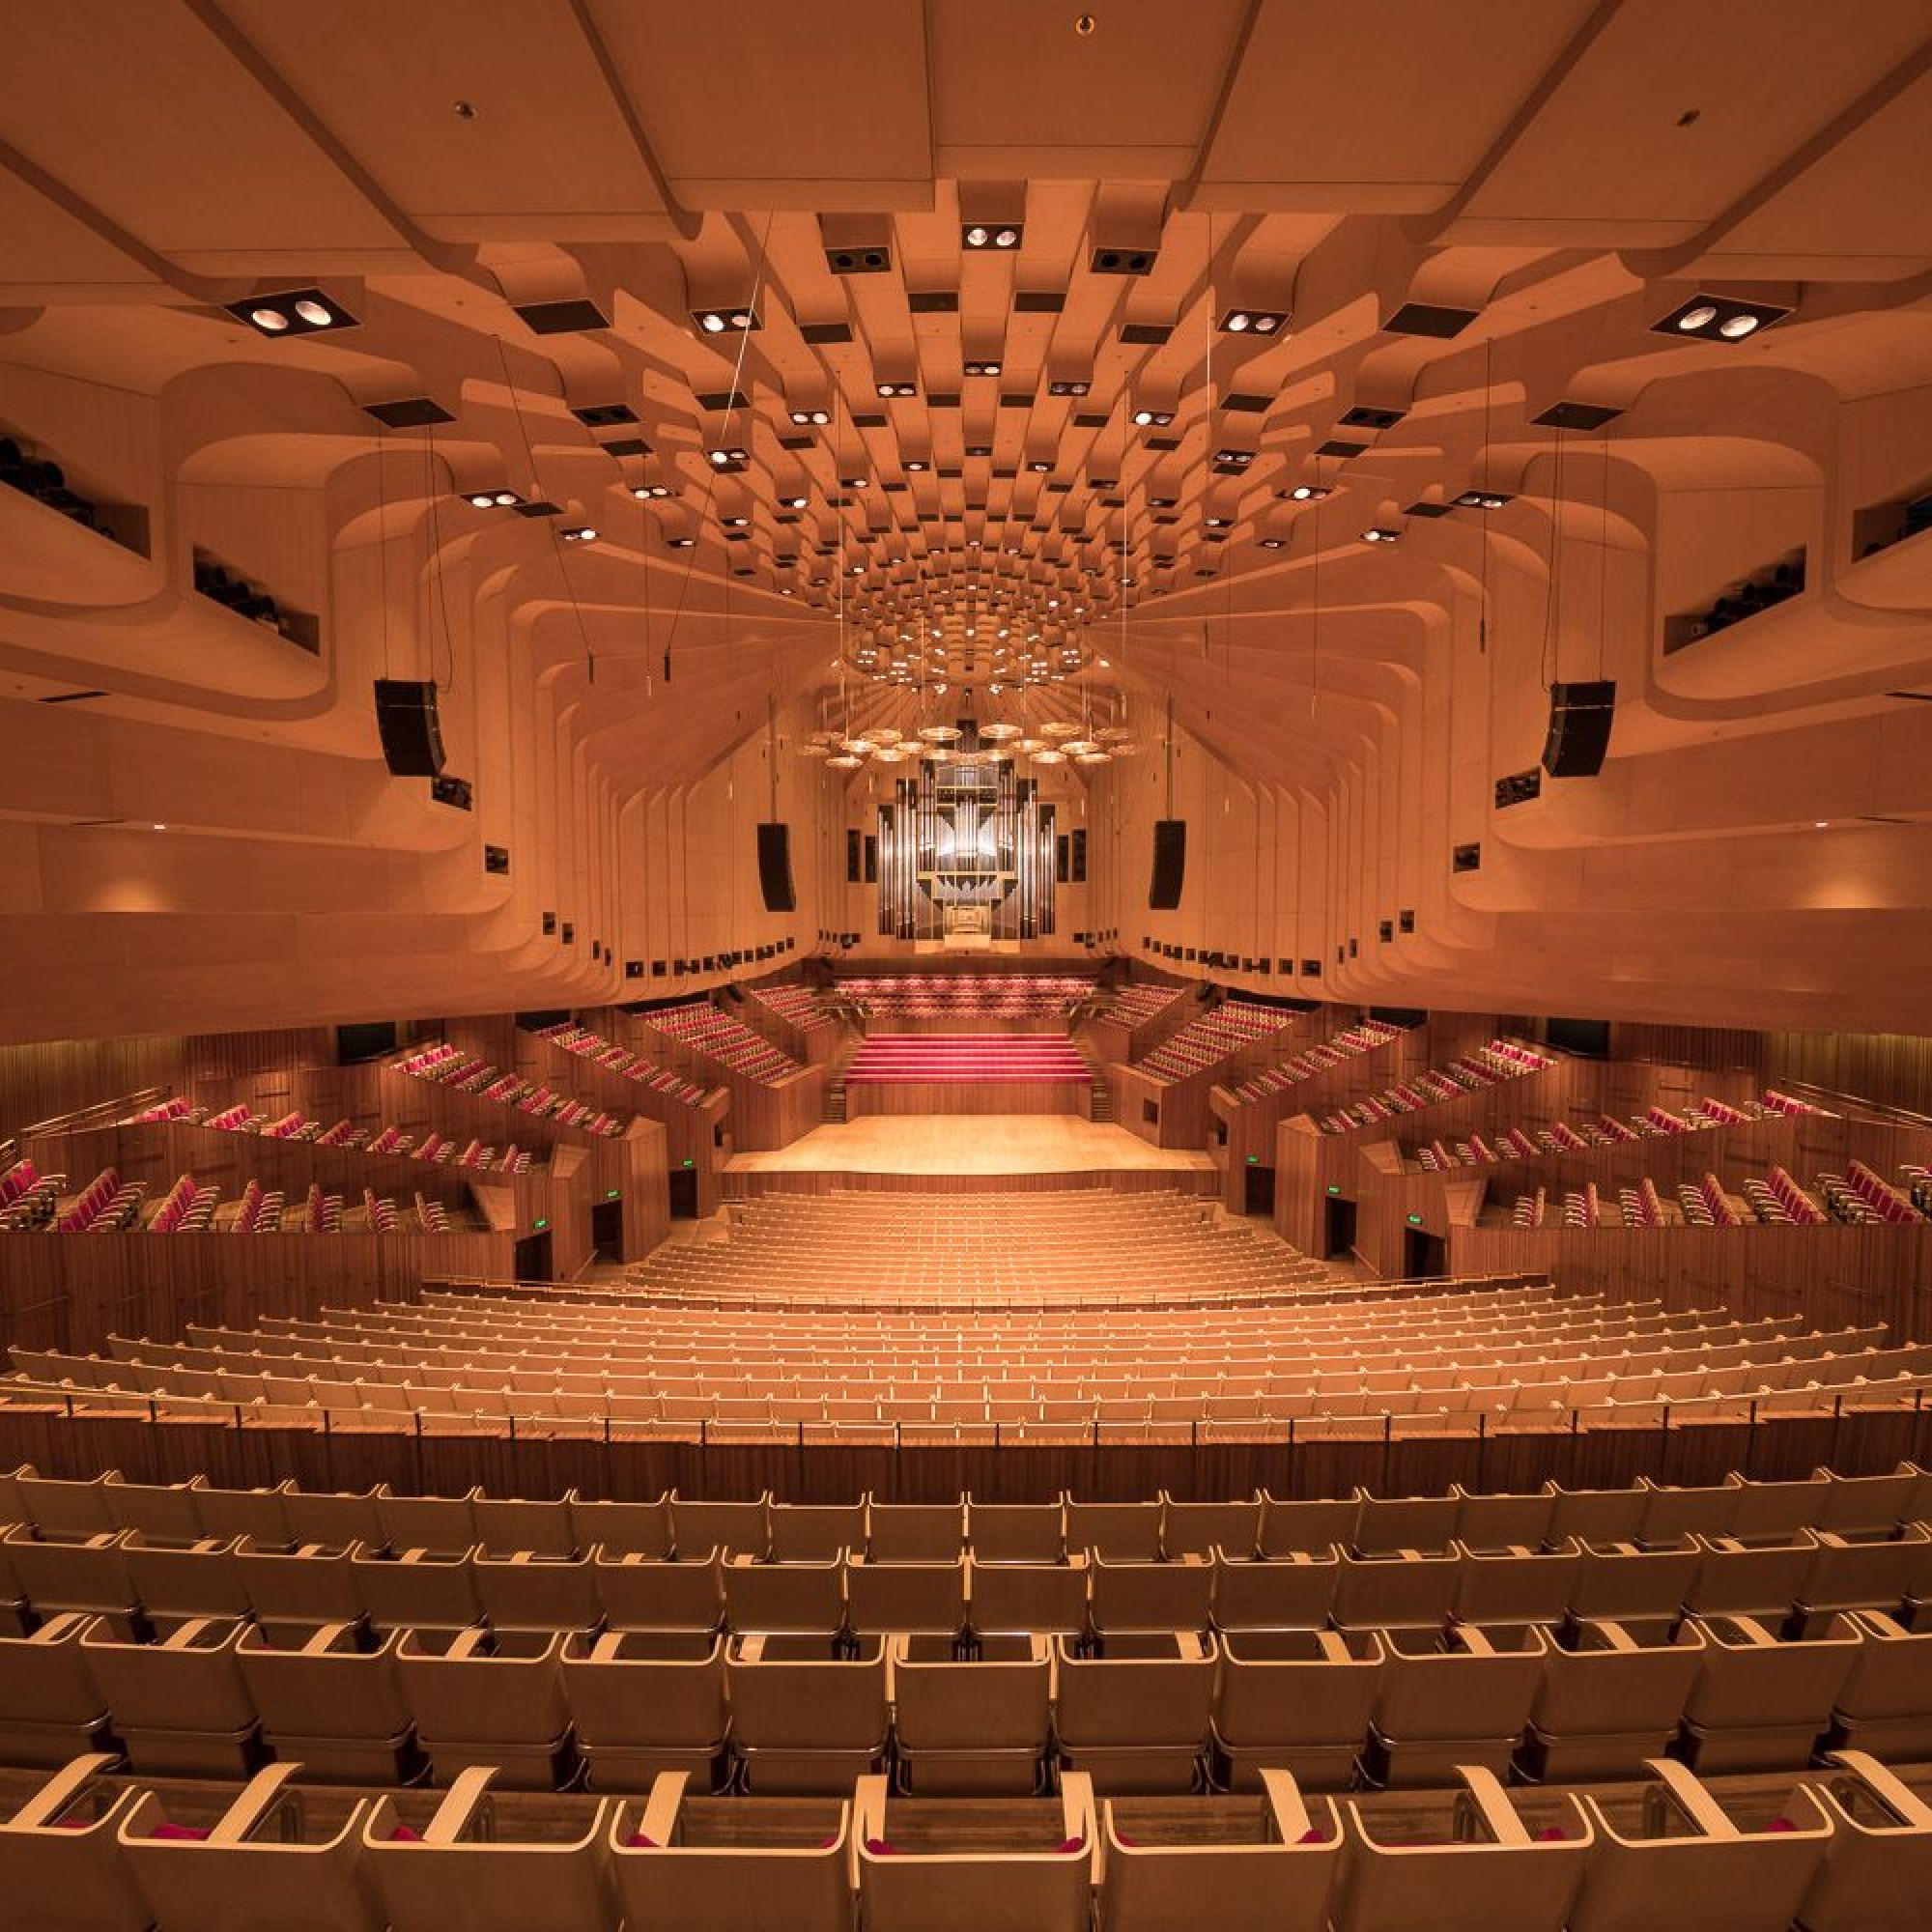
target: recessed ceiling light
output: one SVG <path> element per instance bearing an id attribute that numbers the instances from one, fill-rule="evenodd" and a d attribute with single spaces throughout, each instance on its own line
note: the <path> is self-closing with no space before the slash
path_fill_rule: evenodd
<path id="1" fill-rule="evenodd" d="M 594 527 L 586 526 L 563 529 L 561 536 L 565 542 L 594 543 L 599 533 Z"/>
<path id="2" fill-rule="evenodd" d="M 917 393 L 917 384 L 911 382 L 881 382 L 876 385 L 878 395 L 883 399 L 899 399 L 915 397 Z"/>
<path id="3" fill-rule="evenodd" d="M 694 547 L 696 542 L 695 538 L 688 536 L 681 536 L 668 539 L 668 548 L 682 550 Z"/>
<path id="4" fill-rule="evenodd" d="M 761 324 L 755 310 L 741 307 L 695 309 L 691 312 L 694 322 L 705 333 L 744 332 L 759 328 Z"/>
<path id="5" fill-rule="evenodd" d="M 830 412 L 824 410 L 811 410 L 795 409 L 789 412 L 790 422 L 795 426 L 824 426 L 830 423 Z"/>
<path id="6" fill-rule="evenodd" d="M 1499 510 L 1514 498 L 1503 493 L 1476 490 L 1463 492 L 1455 500 L 1457 507 Z"/>
<path id="7" fill-rule="evenodd" d="M 319 289 L 308 288 L 252 297 L 226 306 L 226 312 L 244 322 L 266 336 L 278 337 L 333 330 L 356 326 L 355 320 L 337 302 Z"/>
<path id="8" fill-rule="evenodd" d="M 1224 313 L 1218 325 L 1221 331 L 1235 333 L 1250 332 L 1257 335 L 1268 335 L 1279 331 L 1289 320 L 1285 312 L 1259 310 L 1236 307 Z"/>
<path id="9" fill-rule="evenodd" d="M 1790 306 L 1699 294 L 1652 326 L 1654 332 L 1737 342 L 1747 339 L 1762 327 L 1792 314 Z"/>
<path id="10" fill-rule="evenodd" d="M 708 461 L 715 469 L 722 471 L 743 470 L 748 465 L 748 453 L 743 447 L 714 448 L 707 452 Z"/>
<path id="11" fill-rule="evenodd" d="M 1399 540 L 1400 532 L 1384 526 L 1376 526 L 1364 530 L 1362 534 L 1363 540 L 1370 543 L 1394 544 Z"/>
<path id="12" fill-rule="evenodd" d="M 1229 447 L 1216 450 L 1214 460 L 1217 464 L 1232 467 L 1244 468 L 1252 464 L 1255 459 L 1255 452 Z"/>
<path id="13" fill-rule="evenodd" d="M 1309 484 L 1301 484 L 1277 493 L 1282 498 L 1296 501 L 1321 500 L 1331 494 L 1328 487 Z"/>
<path id="14" fill-rule="evenodd" d="M 1132 420 L 1135 425 L 1143 427 L 1165 427 L 1171 425 L 1174 420 L 1174 412 L 1144 409 L 1133 412 Z"/>
<path id="15" fill-rule="evenodd" d="M 867 487 L 869 479 L 863 474 L 839 478 L 841 488 L 850 489 L 862 489 Z"/>
<path id="16" fill-rule="evenodd" d="M 805 495 L 798 495 L 781 499 L 785 506 L 794 509 L 802 509 L 807 507 L 809 499 Z"/>
<path id="17" fill-rule="evenodd" d="M 633 486 L 631 494 L 639 500 L 660 499 L 669 497 L 670 492 L 668 487 L 662 484 Z"/>
<path id="18" fill-rule="evenodd" d="M 1091 384 L 1088 381 L 1061 380 L 1049 383 L 1049 395 L 1057 397 L 1086 397 L 1090 392 Z"/>
<path id="19" fill-rule="evenodd" d="M 998 377 L 1001 373 L 1002 364 L 997 360 L 970 360 L 964 363 L 964 374 L 968 377 Z"/>

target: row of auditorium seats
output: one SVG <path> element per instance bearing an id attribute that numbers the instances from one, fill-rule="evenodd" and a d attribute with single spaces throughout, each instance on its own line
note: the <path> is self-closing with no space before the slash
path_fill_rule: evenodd
<path id="1" fill-rule="evenodd" d="M 1134 1071 L 1167 1085 L 1211 1068 L 1265 1043 L 1271 1036 L 1291 1027 L 1300 1015 L 1290 1009 L 1262 1006 L 1249 1000 L 1230 999 L 1196 1017 L 1131 1065 Z"/>
<path id="2" fill-rule="evenodd" d="M 1090 1429 L 1154 1434 L 1208 1423 L 1264 1435 L 1317 1421 L 1371 1426 L 1541 1427 L 1571 1413 L 1618 1424 L 1918 1404 L 1932 1365 L 1925 1347 L 1886 1348 L 1883 1327 L 1806 1336 L 1794 1317 L 1749 1322 L 1526 1289 L 1300 1308 L 1116 1309 L 935 1317 L 869 1311 L 718 1309 L 583 1297 L 442 1293 L 422 1303 L 326 1312 L 318 1319 L 267 1318 L 256 1330 L 193 1329 L 185 1345 L 114 1337 L 109 1358 L 16 1350 L 13 1394 L 102 1404 L 116 1396 L 275 1406 L 278 1413 L 311 1412 L 572 1418 L 756 1434 L 822 1426 L 930 1425 L 954 1435 L 1005 1424 L 1079 1438 Z"/>
<path id="3" fill-rule="evenodd" d="M 473 1136 L 466 1145 L 433 1130 L 420 1137 L 390 1124 L 356 1127 L 345 1117 L 325 1127 L 320 1117 L 308 1117 L 294 1109 L 274 1118 L 239 1102 L 218 1110 L 191 1103 L 185 1095 L 174 1095 L 137 1112 L 124 1125 L 199 1125 L 221 1131 L 343 1151 L 403 1156 L 429 1163 L 495 1173 L 523 1173 L 530 1170 L 532 1155 L 512 1143 L 501 1150 Z"/>
<path id="4" fill-rule="evenodd" d="M 709 999 L 683 1004 L 650 1009 L 640 1016 L 642 1021 L 684 1048 L 702 1054 L 733 1073 L 761 1084 L 773 1084 L 800 1072 L 802 1064 Z"/>
<path id="5" fill-rule="evenodd" d="M 971 1023 L 1002 1023 L 1062 1020 L 1075 1004 L 1094 995 L 1094 982 L 1089 976 L 1042 975 L 923 975 L 841 977 L 836 985 L 838 996 L 857 1005 L 869 1024 L 904 1019 L 950 1018 Z M 1161 989 L 1171 998 L 1177 989 Z"/>
<path id="6" fill-rule="evenodd" d="M 517 1112 L 602 1138 L 619 1138 L 629 1129 L 629 1120 L 516 1075 L 502 1072 L 486 1061 L 470 1056 L 447 1041 L 412 1049 L 389 1064 L 394 1071 L 508 1106 Z M 390 1151 L 380 1136 L 370 1144 L 370 1151 Z"/>
<path id="7" fill-rule="evenodd" d="M 1904 1931 L 1916 1927 L 1932 1861 L 1932 1812 L 1918 1779 L 1858 1752 L 1839 1752 L 1818 1775 L 1788 1780 L 1707 1779 L 1661 1761 L 1634 1787 L 1507 1792 L 1476 1766 L 1427 1797 L 1328 1799 L 1272 1769 L 1259 1798 L 1193 1801 L 1102 1797 L 1077 1773 L 1051 1798 L 974 1805 L 926 1806 L 870 1775 L 826 1797 L 754 1804 L 691 1795 L 685 1775 L 668 1771 L 640 1798 L 525 1800 L 481 1765 L 446 1793 L 335 1794 L 276 1764 L 238 1790 L 109 1777 L 110 1758 L 83 1755 L 21 1793 L 0 1824 L 0 1877 L 14 1896 L 46 1901 L 36 1932 L 606 1932 L 616 1926 L 771 1932 L 1169 1932 L 1192 1921 L 1236 1932 L 1671 1932 Z"/>
<path id="8" fill-rule="evenodd" d="M 636 1053 L 581 1025 L 565 1021 L 539 1030 L 539 1037 L 601 1067 L 620 1074 L 652 1092 L 688 1106 L 697 1105 L 704 1099 L 707 1088 L 670 1066 Z"/>
<path id="9" fill-rule="evenodd" d="M 1147 1024 L 1169 1009 L 1187 991 L 1184 986 L 1154 981 L 1126 984 L 1103 998 L 1095 1009 L 1094 1017 L 1132 1028 Z"/>
<path id="10" fill-rule="evenodd" d="M 1435 1172 L 1594 1150 L 1774 1117 L 1822 1113 L 1822 1109 L 1769 1089 L 1762 1098 L 1735 1105 L 1708 1098 L 1677 1112 L 1655 1105 L 1627 1120 L 1605 1114 L 1574 1122 L 1560 1120 L 1533 1129 L 1520 1125 L 1498 1132 L 1493 1143 L 1477 1134 L 1446 1143 L 1440 1138 L 1415 1149 L 1410 1158 L 1418 1171 Z"/>
<path id="11" fill-rule="evenodd" d="M 1669 1756 L 1703 1772 L 1800 1770 L 1824 1750 L 1857 1748 L 1900 1761 L 1932 1753 L 1932 1637 L 1876 1610 L 1833 1616 L 1813 1632 L 1779 1637 L 1747 1616 L 1690 1617 L 1666 1633 L 1600 1618 L 1559 1631 L 1532 1624 L 1229 1633 L 1151 1629 L 1084 1642 L 1050 1629 L 993 1629 L 963 1644 L 949 1631 L 870 1630 L 835 1644 L 815 1631 L 722 1632 L 686 1625 L 484 1623 L 452 1606 L 440 1619 L 384 1620 L 296 1610 L 271 1618 L 199 1615 L 152 1624 L 120 1612 L 58 1613 L 22 1637 L 0 1636 L 0 1765 L 52 1766 L 81 1752 L 116 1748 L 143 1775 L 244 1775 L 272 1754 L 332 1781 L 452 1783 L 482 1763 L 525 1790 L 639 1790 L 667 1769 L 758 1796 L 825 1791 L 880 1770 L 919 1795 L 1027 1794 L 1079 1772 L 1109 1793 L 1253 1790 L 1270 1766 L 1320 1789 L 1429 1787 L 1471 1764 L 1516 1782 L 1633 1776 L 1647 1759 Z"/>
<path id="12" fill-rule="evenodd" d="M 1853 1159 L 1844 1174 L 1821 1173 L 1807 1189 L 1781 1165 L 1774 1166 L 1765 1177 L 1746 1177 L 1733 1191 L 1714 1173 L 1678 1182 L 1672 1200 L 1663 1200 L 1650 1179 L 1620 1191 L 1616 1209 L 1599 1202 L 1596 1182 L 1565 1193 L 1560 1216 L 1563 1227 L 1628 1226 L 1727 1228 L 1755 1226 L 1920 1225 L 1932 1218 L 1932 1199 L 1918 1199 L 1925 1190 L 1921 1172 L 1902 1167 L 1899 1184 L 1887 1179 L 1862 1162 Z M 1511 1226 L 1547 1226 L 1548 1191 L 1541 1188 L 1536 1196 L 1518 1196 L 1512 1212 Z"/>
<path id="13" fill-rule="evenodd" d="M 838 1014 L 810 988 L 796 982 L 746 987 L 747 996 L 768 1009 L 780 1019 L 796 1027 L 804 1034 L 838 1024 Z"/>
<path id="14" fill-rule="evenodd" d="M 1318 1123 L 1323 1133 L 1337 1135 L 1371 1126 L 1443 1102 L 1463 1098 L 1507 1081 L 1529 1076 L 1555 1065 L 1553 1058 L 1522 1044 L 1498 1037 L 1437 1067 L 1426 1069 L 1361 1099 L 1334 1109 L 1321 1116 Z"/>
<path id="15" fill-rule="evenodd" d="M 1402 1030 L 1385 1022 L 1369 1019 L 1353 1025 L 1310 1047 L 1264 1067 L 1236 1083 L 1234 1092 L 1242 1102 L 1257 1100 L 1300 1084 L 1353 1058 L 1372 1052 L 1400 1036 Z"/>

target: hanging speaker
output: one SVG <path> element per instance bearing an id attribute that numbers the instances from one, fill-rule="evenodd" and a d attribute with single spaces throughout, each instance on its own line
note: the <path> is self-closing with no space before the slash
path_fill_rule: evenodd
<path id="1" fill-rule="evenodd" d="M 436 688 L 434 683 L 380 679 L 374 684 L 377 720 L 387 768 L 393 776 L 437 778 L 442 773 L 444 755 L 438 712 Z"/>
<path id="2" fill-rule="evenodd" d="M 757 827 L 757 854 L 760 885 L 764 908 L 768 912 L 792 912 L 796 908 L 789 856 L 788 826 L 785 822 L 760 822 Z"/>
<path id="3" fill-rule="evenodd" d="M 1174 910 L 1179 908 L 1182 894 L 1186 842 L 1186 822 L 1179 819 L 1161 819 L 1154 822 L 1152 869 L 1149 901 L 1150 909 Z"/>
<path id="4" fill-rule="evenodd" d="M 1551 777 L 1593 777 L 1600 773 L 1606 754 L 1613 717 L 1616 686 L 1613 679 L 1588 682 L 1552 684 L 1550 694 L 1551 707 L 1547 740 L 1542 758 L 1543 767 Z"/>

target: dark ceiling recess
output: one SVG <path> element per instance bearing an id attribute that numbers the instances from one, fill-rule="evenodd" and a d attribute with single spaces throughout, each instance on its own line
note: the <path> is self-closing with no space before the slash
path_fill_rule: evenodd
<path id="1" fill-rule="evenodd" d="M 595 303 L 586 298 L 566 299 L 513 305 L 514 311 L 534 333 L 544 334 L 604 329 L 610 327 L 609 319 Z"/>
<path id="2" fill-rule="evenodd" d="M 1399 307 L 1383 326 L 1386 332 L 1443 339 L 1455 336 L 1476 319 L 1477 310 L 1418 302 L 1407 302 Z"/>

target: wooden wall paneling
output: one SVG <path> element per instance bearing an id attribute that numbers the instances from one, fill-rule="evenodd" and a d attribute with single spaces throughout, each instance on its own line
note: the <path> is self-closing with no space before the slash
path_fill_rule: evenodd
<path id="1" fill-rule="evenodd" d="M 1090 1120 L 1092 1116 L 1092 1086 L 1080 1081 L 1007 1081 L 991 1083 L 884 1081 L 848 1081 L 845 1091 L 848 1119 L 870 1114 L 952 1115 L 1067 1114 Z"/>
<path id="2" fill-rule="evenodd" d="M 74 1353 L 99 1350 L 111 1332 L 178 1339 L 191 1322 L 249 1326 L 265 1315 L 310 1316 L 323 1305 L 417 1299 L 425 1274 L 514 1274 L 514 1242 L 508 1235 L 471 1233 L 441 1235 L 344 1235 L 4 1236 L 4 1264 L 0 1264 L 0 1332 L 10 1344 Z"/>

